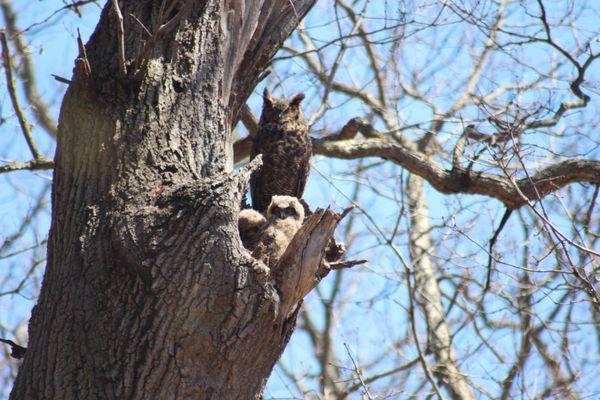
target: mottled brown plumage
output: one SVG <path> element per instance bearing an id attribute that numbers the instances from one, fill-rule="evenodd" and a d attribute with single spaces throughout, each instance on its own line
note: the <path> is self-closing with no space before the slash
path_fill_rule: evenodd
<path id="1" fill-rule="evenodd" d="M 254 250 L 259 239 L 267 223 L 266 218 L 260 213 L 252 209 L 245 209 L 240 211 L 238 223 L 238 226 L 240 237 L 245 248 L 250 251 Z"/>
<path id="2" fill-rule="evenodd" d="M 259 239 L 253 254 L 254 257 L 262 261 L 270 270 L 275 267 L 291 241 L 302 225 L 305 216 L 303 207 L 296 197 L 274 195 L 266 213 L 267 225 Z"/>
<path id="3" fill-rule="evenodd" d="M 303 94 L 297 94 L 289 99 L 273 99 L 267 89 L 265 88 L 263 109 L 256 138 L 253 143 L 250 160 L 259 154 L 263 154 L 263 166 L 252 178 L 250 184 L 253 208 L 264 213 L 269 205 L 274 195 L 286 195 L 300 199 L 304 191 L 310 170 L 310 160 L 312 153 L 312 147 L 308 132 L 308 128 L 299 103 L 305 98 Z"/>

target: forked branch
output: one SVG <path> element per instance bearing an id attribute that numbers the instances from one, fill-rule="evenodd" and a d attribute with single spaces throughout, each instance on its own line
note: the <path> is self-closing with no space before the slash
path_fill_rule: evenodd
<path id="1" fill-rule="evenodd" d="M 346 159 L 356 159 L 368 157 L 379 157 L 390 161 L 425 179 L 438 191 L 448 194 L 459 193 L 484 195 L 498 199 L 508 208 L 516 209 L 528 203 L 517 191 L 516 186 L 529 199 L 542 198 L 551 193 L 572 183 L 584 183 L 600 184 L 600 160 L 570 159 L 554 163 L 540 170 L 529 178 L 516 179 L 497 174 L 474 171 L 455 164 L 452 170 L 447 169 L 422 152 L 411 149 L 391 140 L 381 139 L 351 140 L 341 140 L 338 134 L 319 139 L 313 139 L 313 153 L 330 157 Z"/>

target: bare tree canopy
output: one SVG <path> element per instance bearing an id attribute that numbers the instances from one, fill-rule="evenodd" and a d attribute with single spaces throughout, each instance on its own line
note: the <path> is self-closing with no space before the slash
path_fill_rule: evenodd
<path id="1" fill-rule="evenodd" d="M 182 398 L 437 399 L 594 398 L 600 396 L 597 376 L 600 359 L 600 124 L 600 4 L 593 0 L 457 1 L 246 0 L 96 1 L 46 1 L 38 9 L 23 1 L 2 1 L 3 98 L 0 123 L 0 314 L 2 398 Z M 312 142 L 313 168 L 303 198 L 315 213 L 308 217 L 270 274 L 242 247 L 237 227 L 239 209 L 252 172 L 260 167 L 260 158 L 248 163 L 266 86 L 279 98 L 300 92 Z M 345 258 L 331 265 L 320 260 L 332 234 L 346 249 Z"/>

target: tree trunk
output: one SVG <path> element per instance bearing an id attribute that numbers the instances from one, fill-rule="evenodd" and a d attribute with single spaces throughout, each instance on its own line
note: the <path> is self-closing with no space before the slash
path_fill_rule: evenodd
<path id="1" fill-rule="evenodd" d="M 237 231 L 237 212 L 251 169 L 232 173 L 231 127 L 267 63 L 315 0 L 262 0 L 186 1 L 161 9 L 155 1 L 122 1 L 124 60 L 119 54 L 119 20 L 110 0 L 103 11 L 99 25 L 77 62 L 73 79 L 61 107 L 52 200 L 52 221 L 48 249 L 48 261 L 39 302 L 32 312 L 28 350 L 10 399 L 178 399 L 203 398 L 235 399 L 258 398 L 295 325 L 295 311 L 283 312 L 280 297 L 291 305 L 297 298 L 281 295 L 281 290 L 265 277 L 242 246 Z"/>
<path id="2" fill-rule="evenodd" d="M 461 373 L 453 344 L 449 325 L 445 319 L 445 312 L 442 302 L 442 298 L 435 273 L 435 269 L 429 253 L 433 247 L 430 235 L 431 227 L 429 221 L 429 212 L 425 195 L 423 179 L 412 174 L 409 179 L 407 195 L 408 195 L 411 219 L 409 243 L 415 276 L 416 301 L 425 318 L 428 331 L 428 347 L 435 357 L 436 363 L 433 369 L 435 376 L 440 380 L 452 399 L 459 400 L 470 400 L 475 398 L 469 386 L 465 374 Z"/>

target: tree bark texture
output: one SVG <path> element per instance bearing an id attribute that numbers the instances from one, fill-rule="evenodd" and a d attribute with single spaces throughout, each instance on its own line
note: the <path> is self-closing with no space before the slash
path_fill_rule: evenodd
<path id="1" fill-rule="evenodd" d="M 258 398 L 273 366 L 281 354 L 295 325 L 294 300 L 256 268 L 256 261 L 243 249 L 237 231 L 237 212 L 252 169 L 233 173 L 231 128 L 268 61 L 315 1 L 261 0 L 200 0 L 172 2 L 136 1 L 121 2 L 119 11 L 110 0 L 104 9 L 98 27 L 77 61 L 74 76 L 61 106 L 52 198 L 52 221 L 48 249 L 48 262 L 39 300 L 31 315 L 28 351 L 11 394 L 11 399 L 233 399 Z M 338 216 L 331 213 L 323 216 L 327 230 Z M 123 33 L 120 37 L 117 9 L 123 18 Z M 289 312 L 282 313 L 280 298 L 284 298 Z M 125 60 L 118 54 L 122 36 Z M 320 234 L 303 245 L 312 247 Z"/>

